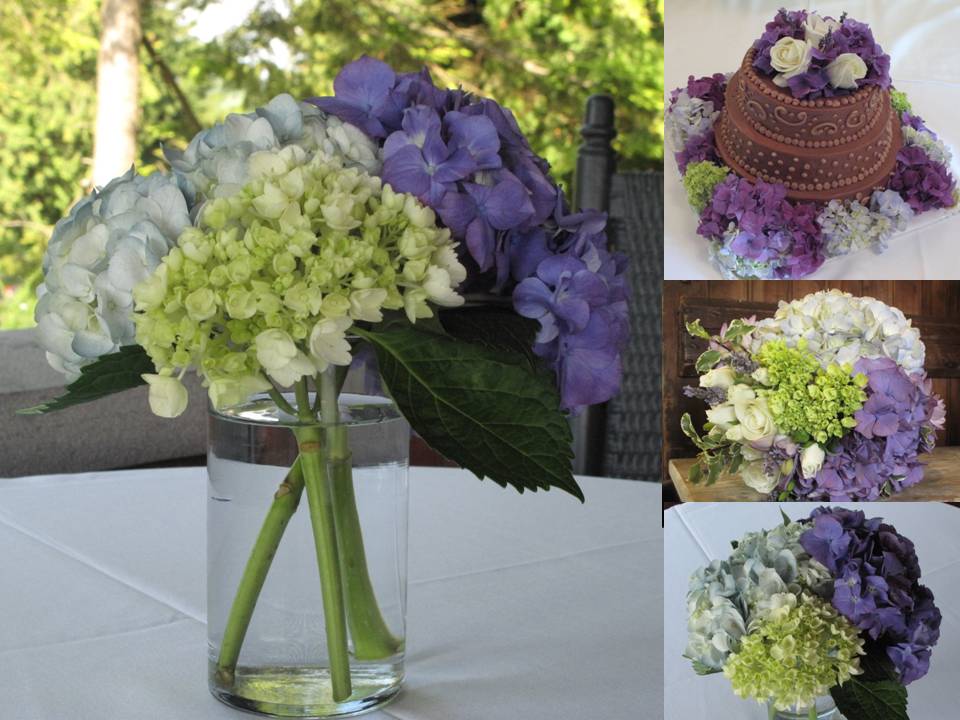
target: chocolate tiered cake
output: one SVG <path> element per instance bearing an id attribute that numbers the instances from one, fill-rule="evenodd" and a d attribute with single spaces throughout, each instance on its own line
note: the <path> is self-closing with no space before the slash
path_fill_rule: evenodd
<path id="1" fill-rule="evenodd" d="M 755 50 L 751 48 L 727 86 L 724 106 L 716 127 L 717 150 L 724 163 L 743 177 L 783 184 L 787 189 L 787 196 L 791 199 L 821 201 L 850 199 L 867 200 L 875 190 L 884 188 L 895 166 L 898 152 L 903 144 L 900 117 L 893 111 L 888 91 L 876 85 L 868 85 L 848 95 L 810 100 L 794 98 L 788 90 L 778 87 L 770 78 L 761 76 L 754 66 Z"/>
<path id="2" fill-rule="evenodd" d="M 795 279 L 811 275 L 828 259 L 867 249 L 882 253 L 895 232 L 905 230 L 915 215 L 935 209 L 956 207 L 959 196 L 951 171 L 951 150 L 914 110 L 905 94 L 894 87 L 890 72 L 891 61 L 866 24 L 843 14 L 838 19 L 804 10 L 780 10 L 749 49 L 736 73 L 689 77 L 686 86 L 672 91 L 665 115 L 665 138 L 672 148 L 689 202 L 698 215 L 697 234 L 706 239 L 709 259 L 725 278 Z"/>

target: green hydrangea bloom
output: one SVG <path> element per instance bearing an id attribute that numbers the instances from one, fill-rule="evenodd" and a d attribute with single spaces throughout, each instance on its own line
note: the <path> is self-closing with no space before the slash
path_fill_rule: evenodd
<path id="1" fill-rule="evenodd" d="M 683 178 L 683 184 L 686 190 L 690 204 L 697 212 L 701 212 L 711 200 L 714 190 L 718 184 L 722 182 L 730 172 L 729 168 L 707 161 L 689 164 Z"/>
<path id="2" fill-rule="evenodd" d="M 437 228 L 434 212 L 420 204 L 413 195 L 397 193 L 361 169 L 345 167 L 341 158 L 308 154 L 296 145 L 276 151 L 261 151 L 250 156 L 248 184 L 230 197 L 209 200 L 200 215 L 198 227 L 186 229 L 153 275 L 135 288 L 137 341 L 152 358 L 161 376 L 172 376 L 194 366 L 203 377 L 215 406 L 237 402 L 252 391 L 268 389 L 266 375 L 284 387 L 333 365 L 348 365 L 351 359 L 346 333 L 355 321 L 380 322 L 383 310 L 403 310 L 411 322 L 433 315 L 427 302 L 454 307 L 464 301 L 454 290 L 466 275 L 447 229 Z"/>
<path id="3" fill-rule="evenodd" d="M 862 406 L 866 399 L 865 387 L 868 379 L 862 374 L 853 375 L 851 366 L 832 364 L 822 368 L 814 355 L 806 350 L 806 342 L 801 339 L 796 348 L 789 348 L 783 340 L 775 340 L 765 343 L 755 357 L 766 372 L 770 389 L 759 391 L 766 396 L 768 405 L 778 428 L 801 442 L 812 438 L 821 445 L 832 438 L 839 438 L 856 425 L 854 415 Z"/>
<path id="4" fill-rule="evenodd" d="M 723 669 L 738 697 L 754 698 L 759 702 L 771 702 L 780 710 L 808 706 L 835 686 L 860 673 L 859 656 L 864 654 L 863 643 L 857 628 L 840 615 L 826 602 L 815 596 L 803 595 L 800 603 L 792 607 L 788 605 L 757 624 L 750 634 L 741 639 L 739 651 L 731 654 Z"/>
<path id="5" fill-rule="evenodd" d="M 892 89 L 890 91 L 890 97 L 892 106 L 898 113 L 907 112 L 912 112 L 912 107 L 905 92 Z"/>

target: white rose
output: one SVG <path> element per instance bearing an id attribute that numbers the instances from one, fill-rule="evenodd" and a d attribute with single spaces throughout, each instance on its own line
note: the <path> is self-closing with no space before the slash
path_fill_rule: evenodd
<path id="1" fill-rule="evenodd" d="M 814 46 L 818 46 L 827 34 L 832 31 L 835 32 L 841 28 L 840 23 L 830 18 L 823 18 L 815 13 L 810 13 L 804 24 L 805 40 Z"/>
<path id="2" fill-rule="evenodd" d="M 790 78 L 802 74 L 808 70 L 811 60 L 812 45 L 806 41 L 790 37 L 783 37 L 771 48 L 771 65 L 779 74 L 774 79 L 774 83 L 780 87 L 786 87 Z"/>
<path id="3" fill-rule="evenodd" d="M 776 432 L 776 426 L 772 414 L 769 409 L 765 398 L 757 398 L 749 401 L 735 403 L 734 406 L 737 419 L 739 423 L 743 439 L 749 442 L 762 443 L 766 441 L 772 442 Z"/>
<path id="4" fill-rule="evenodd" d="M 176 377 L 153 374 L 142 374 L 142 379 L 148 383 L 149 387 L 148 401 L 152 412 L 159 417 L 174 418 L 182 414 L 188 404 L 188 394 L 186 389 Z"/>
<path id="5" fill-rule="evenodd" d="M 857 81 L 867 76 L 867 67 L 863 59 L 854 53 L 843 53 L 827 66 L 826 71 L 831 85 L 836 88 L 851 89 L 857 89 Z"/>
<path id="6" fill-rule="evenodd" d="M 760 493 L 767 494 L 771 492 L 776 486 L 779 479 L 777 476 L 770 476 L 765 473 L 762 462 L 752 462 L 745 465 L 741 470 L 741 476 L 745 484 Z"/>
<path id="7" fill-rule="evenodd" d="M 713 408 L 708 409 L 706 413 L 708 421 L 721 428 L 728 427 L 737 421 L 736 413 L 732 404 L 726 403 Z"/>
<path id="8" fill-rule="evenodd" d="M 825 451 L 817 444 L 813 444 L 803 449 L 801 456 L 801 467 L 803 477 L 807 479 L 813 478 L 820 470 L 823 464 L 825 457 Z"/>
<path id="9" fill-rule="evenodd" d="M 728 402 L 735 404 L 747 402 L 756 399 L 756 394 L 752 388 L 745 384 L 737 384 L 732 386 L 728 390 Z"/>
<path id="10" fill-rule="evenodd" d="M 727 366 L 723 366 L 709 371 L 699 378 L 699 387 L 710 388 L 716 387 L 726 389 L 733 385 L 735 374 L 733 369 Z"/>

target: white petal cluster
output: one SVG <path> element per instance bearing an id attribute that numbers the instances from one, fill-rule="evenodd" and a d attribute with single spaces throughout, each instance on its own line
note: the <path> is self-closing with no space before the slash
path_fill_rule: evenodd
<path id="1" fill-rule="evenodd" d="M 38 301 L 35 313 L 40 341 L 52 366 L 72 380 L 78 377 L 82 366 L 135 341 L 132 292 L 135 285 L 148 277 L 175 243 L 181 231 L 190 225 L 186 199 L 174 180 L 161 174 L 142 177 L 131 170 L 81 201 L 55 227 L 43 260 L 44 282 L 38 287 Z"/>
<path id="2" fill-rule="evenodd" d="M 339 157 L 346 166 L 360 167 L 372 175 L 380 174 L 382 154 L 374 142 L 356 127 L 324 113 L 315 106 L 297 101 L 288 94 L 281 94 L 272 99 L 266 106 L 245 114 L 230 114 L 224 121 L 198 133 L 183 152 L 167 150 L 166 155 L 192 207 L 199 207 L 205 199 L 217 197 L 228 197 L 239 191 L 250 179 L 249 157 L 259 151 L 275 151 L 291 145 L 299 146 L 310 155 L 319 154 L 328 158 Z"/>
<path id="3" fill-rule="evenodd" d="M 687 597 L 688 613 L 688 644 L 684 655 L 712 669 L 722 668 L 729 654 L 738 650 L 741 638 L 758 622 L 784 613 L 796 606 L 798 597 L 805 591 L 817 591 L 832 581 L 829 571 L 810 556 L 800 545 L 799 538 L 807 526 L 798 522 L 792 522 L 767 531 L 749 533 L 739 541 L 730 557 L 725 560 L 714 560 L 711 564 L 696 571 L 691 578 Z"/>
<path id="4" fill-rule="evenodd" d="M 952 161 L 952 155 L 947 146 L 930 132 L 916 129 L 911 126 L 905 125 L 902 128 L 904 144 L 908 146 L 918 146 L 933 160 L 949 168 Z"/>
<path id="5" fill-rule="evenodd" d="M 775 316 L 759 322 L 751 340 L 756 348 L 770 340 L 781 338 L 794 347 L 802 337 L 807 341 L 807 348 L 817 356 L 822 365 L 852 363 L 861 358 L 887 357 L 895 361 L 909 373 L 923 369 L 925 357 L 925 348 L 918 331 L 900 310 L 871 297 L 858 297 L 834 289 L 815 293 L 791 302 L 781 302 Z"/>
<path id="6" fill-rule="evenodd" d="M 674 152 L 681 152 L 686 145 L 689 138 L 704 134 L 713 126 L 720 114 L 712 101 L 691 97 L 685 88 L 679 94 L 673 103 L 669 105 L 665 113 L 664 131 L 665 136 Z"/>

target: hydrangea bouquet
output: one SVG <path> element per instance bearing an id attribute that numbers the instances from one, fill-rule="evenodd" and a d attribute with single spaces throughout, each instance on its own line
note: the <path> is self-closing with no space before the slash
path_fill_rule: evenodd
<path id="1" fill-rule="evenodd" d="M 282 532 L 305 489 L 317 542 L 335 700 L 351 695 L 346 623 L 357 655 L 384 657 L 398 650 L 379 618 L 370 583 L 364 581 L 362 539 L 349 521 L 357 509 L 336 490 L 325 469 L 331 460 L 350 456 L 339 423 L 338 398 L 348 367 L 375 355 L 382 384 L 411 425 L 432 447 L 479 476 L 522 491 L 557 487 L 583 499 L 570 468 L 571 440 L 567 415 L 616 394 L 620 380 L 620 353 L 627 331 L 625 257 L 607 251 L 604 214 L 588 210 L 573 214 L 543 160 L 533 152 L 511 113 L 493 100 L 435 86 L 427 72 L 399 74 L 379 60 L 364 57 L 344 67 L 334 82 L 336 95 L 301 102 L 282 94 L 252 113 L 234 115 L 195 136 L 183 152 L 167 151 L 172 173 L 141 177 L 131 170 L 81 201 L 57 224 L 45 255 L 36 318 L 48 361 L 72 381 L 63 396 L 26 412 L 45 413 L 146 383 L 152 412 L 167 418 L 182 414 L 189 399 L 183 375 L 197 372 L 215 409 L 241 404 L 256 393 L 271 398 L 293 424 L 300 452 L 267 515 L 236 598 L 218 664 L 220 681 L 229 685 L 247 625 Z M 351 576 L 359 582 L 340 582 L 343 558 L 351 558 Z M 334 552 L 320 553 L 336 528 Z"/>
<path id="2" fill-rule="evenodd" d="M 907 718 L 907 686 L 928 672 L 932 648 L 938 641 L 941 616 L 930 590 L 920 583 L 921 571 L 913 543 L 880 518 L 867 519 L 862 511 L 823 507 L 814 510 L 808 519 L 792 522 L 784 515 L 784 524 L 768 531 L 751 532 L 733 544 L 733 554 L 698 570 L 691 576 L 688 595 L 688 643 L 685 654 L 698 674 L 724 673 L 737 695 L 769 704 L 771 719 L 783 710 L 815 720 L 825 705 L 817 700 L 829 693 L 847 720 L 890 720 Z"/>
<path id="3" fill-rule="evenodd" d="M 789 200 L 785 185 L 757 179 L 754 183 L 725 166 L 717 151 L 713 128 L 724 106 L 726 89 L 731 75 L 719 74 L 700 78 L 690 77 L 686 86 L 672 91 L 665 113 L 665 136 L 673 149 L 690 205 L 699 214 L 698 234 L 708 241 L 710 260 L 725 278 L 798 279 L 815 272 L 828 259 L 864 249 L 882 254 L 894 232 L 905 229 L 909 220 L 922 212 L 957 206 L 957 184 L 950 170 L 952 158 L 949 148 L 915 113 L 905 93 L 890 89 L 892 106 L 900 118 L 904 143 L 885 189 L 875 190 L 867 203 L 851 200 L 818 203 Z M 781 10 L 754 45 L 754 68 L 797 98 L 807 100 L 845 95 L 869 85 L 891 88 L 890 62 L 867 25 L 845 16 L 835 20 L 802 10 L 791 12 Z"/>
<path id="4" fill-rule="evenodd" d="M 919 332 L 900 311 L 875 299 L 832 290 L 815 293 L 789 303 L 781 302 L 775 316 L 758 322 L 751 318 L 734 320 L 712 336 L 696 321 L 687 326 L 692 336 L 709 341 L 709 347 L 698 359 L 699 387 L 684 387 L 685 396 L 703 399 L 709 406 L 703 436 L 696 431 L 689 413 L 681 418 L 682 430 L 702 450 L 689 479 L 713 483 L 723 472 L 738 473 L 745 484 L 775 500 L 874 500 L 896 493 L 923 480 L 921 454 L 933 450 L 936 432 L 945 422 L 944 402 L 934 394 L 924 372 L 924 348 Z"/>

